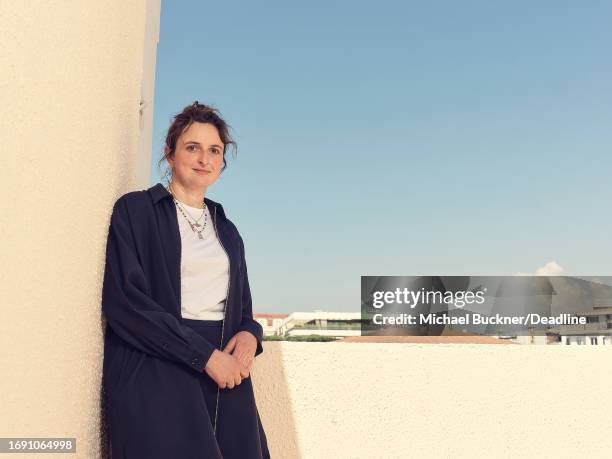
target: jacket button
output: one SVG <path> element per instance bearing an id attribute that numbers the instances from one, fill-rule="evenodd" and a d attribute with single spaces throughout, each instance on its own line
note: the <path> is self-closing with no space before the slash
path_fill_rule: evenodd
<path id="1" fill-rule="evenodd" d="M 199 361 L 199 359 L 198 358 L 194 358 L 192 361 L 193 366 L 194 365 L 197 365 Z"/>

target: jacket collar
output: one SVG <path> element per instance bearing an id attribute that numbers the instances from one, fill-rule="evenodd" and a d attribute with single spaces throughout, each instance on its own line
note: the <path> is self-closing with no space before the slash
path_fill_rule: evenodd
<path id="1" fill-rule="evenodd" d="M 158 183 L 147 190 L 151 196 L 154 205 L 156 205 L 159 201 L 163 199 L 172 197 L 171 193 L 160 183 Z M 222 205 L 205 197 L 204 200 L 209 209 L 215 209 L 225 220 L 226 218 Z"/>

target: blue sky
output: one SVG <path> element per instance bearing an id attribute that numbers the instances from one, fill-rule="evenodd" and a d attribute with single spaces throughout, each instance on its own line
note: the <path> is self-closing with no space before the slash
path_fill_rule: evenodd
<path id="1" fill-rule="evenodd" d="M 244 239 L 255 312 L 283 312 L 315 310 L 359 311 L 361 275 L 509 275 L 519 272 L 533 272 L 553 261 L 568 275 L 610 275 L 612 104 L 612 28 L 608 27 L 612 9 L 610 2 L 522 1 L 430 1 L 313 1 L 305 2 L 240 2 L 162 1 L 160 40 L 158 47 L 154 114 L 152 185 L 161 179 L 156 166 L 171 117 L 195 100 L 216 106 L 232 127 L 239 151 L 219 181 L 207 191 L 207 196 L 221 203 Z"/>

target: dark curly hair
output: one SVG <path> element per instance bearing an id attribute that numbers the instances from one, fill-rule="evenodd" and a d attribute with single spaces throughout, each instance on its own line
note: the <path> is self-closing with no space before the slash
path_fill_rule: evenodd
<path id="1" fill-rule="evenodd" d="M 158 170 L 166 160 L 174 157 L 177 141 L 181 134 L 194 122 L 206 123 L 211 124 L 217 128 L 220 138 L 224 145 L 223 154 L 223 164 L 221 172 L 227 168 L 226 156 L 226 152 L 231 144 L 233 151 L 233 156 L 237 155 L 237 145 L 229 133 L 230 127 L 221 116 L 219 110 L 212 106 L 201 104 L 196 100 L 193 104 L 185 107 L 179 114 L 175 115 L 173 120 L 167 132 L 163 153 L 158 163 Z M 169 173 L 169 167 L 167 167 L 164 176 L 167 177 Z"/>

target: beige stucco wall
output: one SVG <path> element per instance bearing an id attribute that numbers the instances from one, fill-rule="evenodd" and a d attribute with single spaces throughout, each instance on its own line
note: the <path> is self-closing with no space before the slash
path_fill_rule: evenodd
<path id="1" fill-rule="evenodd" d="M 410 344 L 265 342 L 263 354 L 257 357 L 253 377 L 260 414 L 274 458 L 324 458 L 565 458 L 576 457 L 609 458 L 612 450 L 612 399 L 610 395 L 612 346 L 507 346 L 475 344 Z"/>
<path id="2" fill-rule="evenodd" d="M 99 414 L 99 391 L 102 345 L 100 299 L 105 244 L 110 210 L 115 198 L 126 191 L 148 187 L 155 56 L 159 23 L 159 0 L 118 1 L 29 1 L 0 1 L 0 104 L 3 112 L 0 129 L 4 198 L 1 218 L 0 347 L 1 436 L 77 437 L 78 457 L 95 458 L 98 450 Z M 139 109 L 142 97 L 146 102 L 142 116 Z"/>

